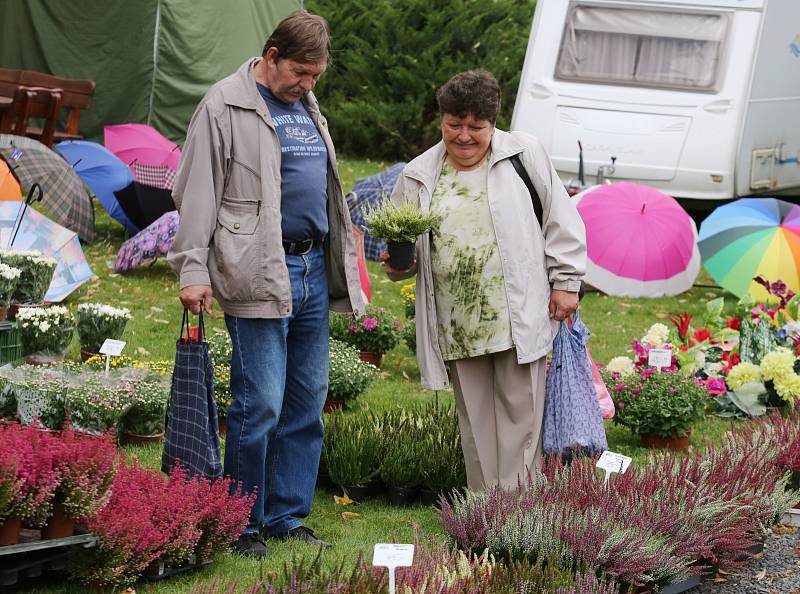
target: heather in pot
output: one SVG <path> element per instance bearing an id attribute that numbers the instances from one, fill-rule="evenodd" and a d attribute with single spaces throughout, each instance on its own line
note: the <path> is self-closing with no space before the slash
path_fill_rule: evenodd
<path id="1" fill-rule="evenodd" d="M 409 199 L 404 199 L 397 205 L 385 196 L 376 206 L 365 204 L 362 208 L 363 217 L 371 235 L 382 239 L 388 242 L 414 242 L 418 236 L 427 233 L 437 227 L 439 221 L 436 216 L 423 211 Z"/>

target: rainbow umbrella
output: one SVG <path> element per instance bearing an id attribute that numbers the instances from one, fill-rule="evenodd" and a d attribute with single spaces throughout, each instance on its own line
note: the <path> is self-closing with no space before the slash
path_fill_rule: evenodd
<path id="1" fill-rule="evenodd" d="M 720 285 L 738 297 L 742 297 L 748 293 L 756 300 L 766 300 L 768 295 L 765 289 L 753 281 L 753 277 L 761 276 L 771 281 L 782 280 L 791 290 L 800 291 L 800 206 L 773 198 L 743 198 L 717 208 L 702 223 L 698 240 L 698 244 L 705 268 Z"/>
<path id="2" fill-rule="evenodd" d="M 632 183 L 616 183 L 594 186 L 578 195 L 578 211 L 585 224 L 587 241 L 587 260 L 586 283 L 609 295 L 632 297 L 652 297 L 680 294 L 691 287 L 700 269 L 700 256 L 696 244 L 697 231 L 694 222 L 680 205 L 671 197 L 651 187 Z"/>

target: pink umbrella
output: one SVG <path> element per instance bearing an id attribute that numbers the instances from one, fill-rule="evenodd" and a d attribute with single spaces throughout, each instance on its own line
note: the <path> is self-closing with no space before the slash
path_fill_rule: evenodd
<path id="1" fill-rule="evenodd" d="M 121 160 L 128 165 L 135 174 L 133 163 L 158 167 L 166 166 L 173 170 L 177 169 L 180 156 L 179 146 L 163 136 L 153 128 L 147 125 L 134 123 L 130 124 L 104 126 L 104 145 Z"/>
<path id="2" fill-rule="evenodd" d="M 694 222 L 675 200 L 653 188 L 633 183 L 618 183 L 596 186 L 579 194 L 578 210 L 586 226 L 588 259 L 586 282 L 609 295 L 636 297 L 652 297 L 678 294 L 689 289 L 699 273 L 701 261 L 696 242 L 697 232 Z"/>

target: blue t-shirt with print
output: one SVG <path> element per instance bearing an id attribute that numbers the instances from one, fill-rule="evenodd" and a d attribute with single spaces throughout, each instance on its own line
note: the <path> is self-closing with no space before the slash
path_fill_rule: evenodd
<path id="1" fill-rule="evenodd" d="M 275 97 L 267 87 L 257 83 L 258 89 L 265 101 L 278 134 L 281 148 L 281 198 L 282 234 L 284 240 L 322 239 L 328 234 L 327 200 L 327 149 L 319 132 L 301 100 L 286 104 Z"/>

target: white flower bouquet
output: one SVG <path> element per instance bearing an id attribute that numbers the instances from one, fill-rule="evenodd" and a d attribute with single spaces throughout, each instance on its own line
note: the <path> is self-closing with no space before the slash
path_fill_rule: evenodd
<path id="1" fill-rule="evenodd" d="M 121 337 L 127 323 L 131 318 L 130 310 L 126 308 L 117 308 L 110 305 L 89 303 L 78 305 L 77 322 L 77 327 L 80 345 L 84 349 L 89 352 L 98 353 L 105 340 L 110 338 L 117 340 Z"/>
<path id="2" fill-rule="evenodd" d="M 18 283 L 20 277 L 21 271 L 17 268 L 12 267 L 0 262 L 0 308 L 7 308 L 9 305 Z"/>
<path id="3" fill-rule="evenodd" d="M 22 347 L 23 356 L 27 357 L 35 354 L 54 355 L 63 355 L 72 340 L 75 325 L 73 317 L 67 308 L 62 306 L 52 306 L 48 307 L 33 307 L 21 309 L 17 315 L 17 321 Z"/>
<path id="4" fill-rule="evenodd" d="M 41 303 L 51 283 L 58 262 L 53 258 L 45 255 L 38 251 L 28 251 L 6 250 L 0 252 L 0 262 L 20 270 L 20 274 L 17 285 L 11 298 L 12 303 Z"/>

